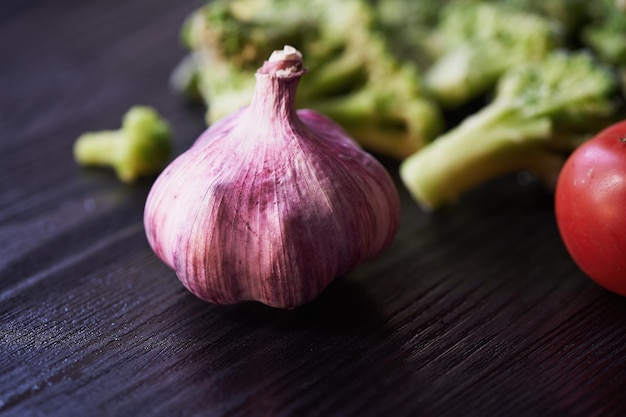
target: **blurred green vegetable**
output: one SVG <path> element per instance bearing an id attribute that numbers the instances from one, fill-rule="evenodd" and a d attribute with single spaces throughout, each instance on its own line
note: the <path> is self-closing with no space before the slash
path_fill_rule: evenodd
<path id="1" fill-rule="evenodd" d="M 581 35 L 583 42 L 602 60 L 615 66 L 621 77 L 622 89 L 623 96 L 626 97 L 626 0 L 603 0 L 589 3 L 591 22 L 583 28 Z"/>
<path id="2" fill-rule="evenodd" d="M 446 107 L 456 107 L 492 89 L 502 73 L 513 67 L 527 62 L 541 60 L 558 45 L 559 26 L 552 21 L 544 17 L 500 4 L 482 3 L 450 3 L 442 12 L 440 23 L 431 34 L 431 48 L 436 60 L 428 70 L 425 77 L 426 85 Z"/>
<path id="3" fill-rule="evenodd" d="M 401 178 L 416 200 L 427 210 L 435 209 L 444 204 L 455 200 L 466 191 L 499 175 L 520 171 L 531 171 L 551 182 L 555 180 L 568 152 L 597 132 L 598 126 L 605 126 L 615 110 L 613 95 L 616 85 L 613 73 L 602 66 L 588 54 L 557 51 L 550 54 L 543 61 L 526 63 L 508 70 L 499 80 L 495 98 L 491 103 L 466 119 L 460 124 L 402 162 L 400 170 Z"/>
<path id="4" fill-rule="evenodd" d="M 211 123 L 249 103 L 254 82 L 254 71 L 271 51 L 287 44 L 298 48 L 307 58 L 305 65 L 310 69 L 298 92 L 298 107 L 306 107 L 322 112 L 343 125 L 356 140 L 369 149 L 401 159 L 416 151 L 442 130 L 442 117 L 438 105 L 426 94 L 417 64 L 395 53 L 391 47 L 389 34 L 377 19 L 376 9 L 364 0 L 310 0 L 305 6 L 292 0 L 215 0 L 193 13 L 184 25 L 183 40 L 192 53 L 177 70 L 173 79 L 179 90 L 195 96 L 199 93 L 208 106 L 207 122 Z"/>
<path id="5" fill-rule="evenodd" d="M 131 183 L 143 176 L 151 176 L 159 173 L 168 161 L 172 148 L 171 130 L 166 121 L 158 115 L 153 108 L 142 106 L 133 106 L 124 116 L 121 129 L 86 133 L 80 136 L 74 144 L 74 158 L 81 166 L 99 166 L 112 167 L 121 181 Z"/>
<path id="6" fill-rule="evenodd" d="M 425 0 L 311 0 L 305 4 L 291 0 L 213 0 L 193 13 L 186 21 L 181 36 L 190 53 L 172 75 L 178 90 L 192 99 L 201 100 L 208 106 L 207 123 L 211 123 L 249 103 L 254 82 L 253 72 L 270 52 L 288 43 L 303 52 L 309 70 L 298 92 L 297 105 L 322 112 L 342 125 L 366 149 L 402 160 L 400 175 L 411 192 L 425 208 L 432 209 L 458 198 L 463 192 L 501 174 L 529 170 L 549 181 L 556 176 L 565 157 L 578 145 L 613 120 L 623 101 L 616 101 L 617 72 L 626 80 L 624 0 Z M 459 115 L 467 117 L 456 126 Z"/>
<path id="7" fill-rule="evenodd" d="M 550 19 L 554 22 L 558 22 L 561 38 L 565 43 L 570 45 L 577 42 L 578 34 L 582 28 L 589 20 L 589 6 L 598 0 L 588 1 L 590 0 L 489 0 L 492 2 L 503 4 L 520 10 Z"/>
<path id="8" fill-rule="evenodd" d="M 433 30 L 439 23 L 443 9 L 447 4 L 456 3 L 471 3 L 477 0 L 378 0 L 372 2 L 376 16 L 377 26 L 389 40 L 388 47 L 398 56 L 416 63 L 422 70 L 426 70 L 432 63 L 433 59 L 430 49 L 429 39 Z"/>

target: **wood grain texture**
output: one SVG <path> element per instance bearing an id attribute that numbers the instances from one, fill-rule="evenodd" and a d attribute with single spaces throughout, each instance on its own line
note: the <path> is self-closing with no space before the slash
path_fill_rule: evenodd
<path id="1" fill-rule="evenodd" d="M 188 293 L 148 248 L 142 224 L 143 204 L 151 183 L 123 186 L 106 170 L 84 170 L 73 164 L 71 144 L 81 132 L 119 126 L 121 116 L 132 104 L 154 105 L 174 125 L 178 153 L 186 149 L 203 129 L 202 109 L 188 107 L 168 88 L 168 74 L 184 53 L 178 42 L 178 30 L 185 16 L 200 3 L 151 0 L 120 2 L 65 0 L 55 2 L 6 0 L 0 10 L 0 416 L 626 416 L 626 301 L 595 286 L 575 267 L 562 246 L 554 222 L 551 197 L 533 184 L 519 185 L 513 177 L 497 181 L 467 195 L 459 204 L 428 216 L 419 210 L 397 180 L 397 163 L 384 161 L 399 185 L 403 211 L 400 230 L 390 250 L 331 285 L 319 299 L 295 311 L 280 311 L 252 303 L 225 307 L 206 304 Z"/>

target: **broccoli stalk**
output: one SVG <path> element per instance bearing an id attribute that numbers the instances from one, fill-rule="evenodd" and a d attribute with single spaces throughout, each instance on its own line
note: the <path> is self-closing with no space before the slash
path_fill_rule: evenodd
<path id="1" fill-rule="evenodd" d="M 617 109 L 613 97 L 616 83 L 612 72 L 598 65 L 589 54 L 554 51 L 543 62 L 528 63 L 507 71 L 498 82 L 495 99 L 488 105 L 402 162 L 400 168 L 401 179 L 417 202 L 426 210 L 433 210 L 460 197 L 466 191 L 500 175 L 522 171 L 533 172 L 549 180 L 555 180 L 567 154 L 580 143 L 581 135 L 590 136 L 597 131 L 599 121 L 607 122 Z"/>
<path id="2" fill-rule="evenodd" d="M 432 50 L 436 59 L 425 75 L 425 84 L 442 104 L 450 108 L 459 106 L 493 88 L 501 74 L 510 68 L 529 61 L 542 60 L 557 44 L 557 32 L 555 24 L 550 20 L 541 16 L 501 5 L 488 3 L 462 3 L 454 2 L 444 9 L 441 22 L 435 29 L 430 41 Z"/>
<path id="3" fill-rule="evenodd" d="M 126 183 L 135 182 L 139 177 L 155 175 L 167 164 L 172 148 L 171 130 L 166 122 L 152 108 L 141 106 L 133 106 L 124 116 L 121 129 L 85 133 L 78 138 L 74 145 L 74 157 L 78 164 L 85 166 L 101 166 L 112 167 L 120 180 Z"/>

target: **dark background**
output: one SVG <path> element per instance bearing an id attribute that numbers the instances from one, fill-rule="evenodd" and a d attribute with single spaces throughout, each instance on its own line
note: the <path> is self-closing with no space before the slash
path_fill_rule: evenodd
<path id="1" fill-rule="evenodd" d="M 434 214 L 423 214 L 397 179 L 397 163 L 382 159 L 398 183 L 403 211 L 400 230 L 391 249 L 333 283 L 319 299 L 295 311 L 280 311 L 254 303 L 231 306 L 208 305 L 184 290 L 173 273 L 152 253 L 143 234 L 142 211 L 150 180 L 130 186 L 119 183 L 109 170 L 82 169 L 72 161 L 72 143 L 83 131 L 116 128 L 124 112 L 134 104 L 152 105 L 169 120 L 176 132 L 176 153 L 183 152 L 204 129 L 203 109 L 185 104 L 169 87 L 167 78 L 184 53 L 177 36 L 184 18 L 201 3 L 192 1 L 142 0 L 108 2 L 91 0 L 35 1 L 3 0 L 0 6 L 0 416 L 626 416 L 626 300 L 598 288 L 579 271 L 564 250 L 555 224 L 551 197 L 533 182 L 522 184 L 513 177 L 494 182 L 468 194 L 459 203 Z"/>

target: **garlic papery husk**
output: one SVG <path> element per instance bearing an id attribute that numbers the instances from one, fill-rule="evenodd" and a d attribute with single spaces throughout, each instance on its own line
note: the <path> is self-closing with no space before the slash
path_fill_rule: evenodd
<path id="1" fill-rule="evenodd" d="M 326 117 L 311 110 L 296 110 L 294 104 L 297 85 L 305 71 L 298 51 L 286 46 L 284 51 L 277 51 L 258 71 L 256 88 L 249 106 L 211 125 L 189 150 L 179 156 L 157 178 L 147 198 L 144 221 L 148 240 L 155 253 L 175 271 L 183 285 L 198 297 L 213 303 L 228 304 L 246 300 L 256 300 L 274 307 L 291 308 L 304 304 L 319 295 L 331 281 L 347 273 L 358 264 L 380 253 L 390 245 L 396 232 L 400 213 L 397 190 L 388 172 L 374 157 L 364 151 L 337 125 Z"/>

